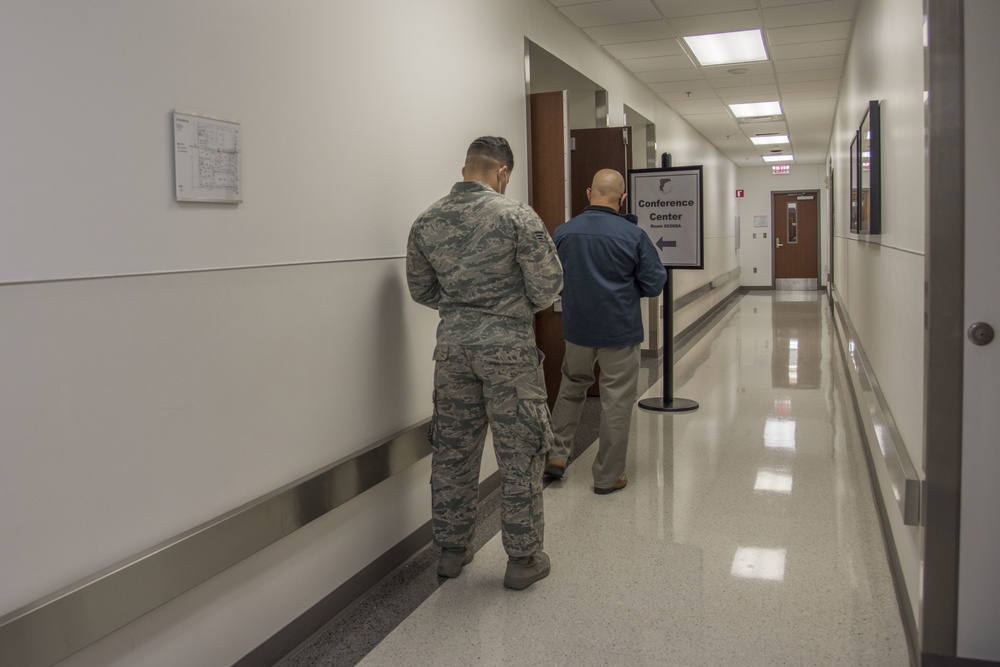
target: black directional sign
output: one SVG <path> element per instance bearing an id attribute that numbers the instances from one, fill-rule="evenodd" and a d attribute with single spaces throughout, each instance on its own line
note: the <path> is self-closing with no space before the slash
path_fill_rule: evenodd
<path id="1" fill-rule="evenodd" d="M 697 166 L 634 170 L 629 171 L 629 210 L 636 217 L 638 226 L 644 230 L 657 248 L 662 264 L 667 268 L 704 269 L 703 242 L 703 229 L 702 165 Z"/>

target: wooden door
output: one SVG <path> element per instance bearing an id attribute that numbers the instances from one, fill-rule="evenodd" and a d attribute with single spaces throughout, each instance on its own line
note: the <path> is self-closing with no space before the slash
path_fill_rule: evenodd
<path id="1" fill-rule="evenodd" d="M 582 212 L 588 204 L 586 190 L 592 185 L 594 173 L 602 169 L 613 169 L 621 173 L 627 184 L 628 172 L 632 165 L 631 134 L 631 127 L 582 129 L 571 131 L 571 212 L 574 217 Z M 595 381 L 588 391 L 588 396 L 599 396 L 599 365 L 595 365 Z"/>
<path id="2" fill-rule="evenodd" d="M 530 204 L 542 219 L 550 234 L 567 219 L 567 192 L 568 110 L 565 91 L 533 94 L 529 97 L 530 115 Z M 561 312 L 556 312 L 553 306 L 535 314 L 536 344 L 545 356 L 543 363 L 549 407 L 553 406 L 558 393 L 565 345 L 562 335 Z"/>
<path id="3" fill-rule="evenodd" d="M 590 187 L 595 173 L 601 169 L 608 168 L 618 170 L 627 181 L 632 162 L 630 146 L 631 142 L 631 128 L 625 127 L 572 130 L 570 134 L 572 147 L 571 168 L 571 215 L 576 216 L 587 207 L 586 189 Z"/>
<path id="4" fill-rule="evenodd" d="M 818 289 L 819 268 L 818 201 L 818 191 L 795 193 L 772 193 L 772 206 L 774 225 L 772 234 L 775 241 L 774 264 L 775 288 L 780 289 Z"/>

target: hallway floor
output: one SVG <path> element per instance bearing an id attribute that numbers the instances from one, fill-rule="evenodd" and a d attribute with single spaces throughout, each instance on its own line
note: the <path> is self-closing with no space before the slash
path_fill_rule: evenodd
<path id="1" fill-rule="evenodd" d="M 495 520 L 481 519 L 479 551 L 456 580 L 436 579 L 436 550 L 430 547 L 405 566 L 404 587 L 371 595 L 349 611 L 355 620 L 338 619 L 283 664 L 290 666 L 359 664 L 368 667 L 415 665 L 458 666 L 473 665 L 894 666 L 909 666 L 906 642 L 873 499 L 868 472 L 825 296 L 820 292 L 752 292 L 736 299 L 678 353 L 674 368 L 675 396 L 698 401 L 698 411 L 672 414 L 635 410 L 626 489 L 602 497 L 593 493 L 590 466 L 597 448 L 589 445 L 571 464 L 564 480 L 550 483 L 545 489 L 546 549 L 552 560 L 552 575 L 520 593 L 502 588 L 505 558 Z M 643 373 L 647 396 L 662 396 L 658 364 Z M 382 634 L 373 629 L 377 618 L 400 616 Z M 370 646 L 349 648 L 374 633 Z M 583 429 L 591 444 L 597 429 Z"/>

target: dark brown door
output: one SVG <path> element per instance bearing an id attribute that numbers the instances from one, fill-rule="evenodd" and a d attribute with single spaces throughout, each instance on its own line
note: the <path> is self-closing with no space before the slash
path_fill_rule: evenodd
<path id="1" fill-rule="evenodd" d="M 627 170 L 631 167 L 630 128 L 604 128 L 572 131 L 571 174 L 565 174 L 565 153 L 567 149 L 564 129 L 567 117 L 565 92 L 530 94 L 531 204 L 542 219 L 550 234 L 566 220 L 565 181 L 569 176 L 572 206 L 570 215 L 576 215 L 586 207 L 586 190 L 590 185 L 595 172 L 603 168 L 614 168 L 627 178 Z M 553 406 L 558 393 L 565 343 L 562 334 L 561 314 L 551 307 L 535 315 L 536 343 L 545 356 L 544 368 L 549 407 Z M 589 395 L 597 395 L 596 381 Z"/>
<path id="2" fill-rule="evenodd" d="M 812 279 L 818 281 L 818 192 L 812 191 L 801 193 L 772 193 L 772 208 L 774 216 L 775 262 L 775 279 Z"/>
<path id="3" fill-rule="evenodd" d="M 595 173 L 601 169 L 608 168 L 618 170 L 627 181 L 628 171 L 631 167 L 631 128 L 627 127 L 582 129 L 571 131 L 572 152 L 571 157 L 571 215 L 575 216 L 582 212 L 587 205 L 586 189 L 590 187 Z"/>
<path id="4" fill-rule="evenodd" d="M 565 158 L 567 147 L 565 130 L 566 108 L 566 93 L 558 92 L 530 94 L 530 157 L 531 163 L 530 204 L 542 219 L 551 235 L 557 226 L 565 222 L 566 212 L 566 178 Z M 546 357 L 543 362 L 549 408 L 553 406 L 559 387 L 565 344 L 562 336 L 561 313 L 555 312 L 554 306 L 535 314 L 536 344 Z"/>
<path id="5" fill-rule="evenodd" d="M 601 169 L 616 169 L 627 180 L 632 161 L 631 154 L 631 128 L 627 127 L 582 129 L 571 131 L 571 215 L 576 216 L 584 210 L 588 204 L 586 190 L 591 186 L 594 174 Z M 595 383 L 588 389 L 588 396 L 600 396 L 598 380 L 600 367 L 595 365 Z"/>

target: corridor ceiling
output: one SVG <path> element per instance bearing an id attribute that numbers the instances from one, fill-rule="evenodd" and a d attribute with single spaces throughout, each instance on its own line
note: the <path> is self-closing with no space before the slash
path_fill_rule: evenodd
<path id="1" fill-rule="evenodd" d="M 763 166 L 762 155 L 793 153 L 795 164 L 823 164 L 830 139 L 845 59 L 858 0 L 549 0 L 558 10 L 652 90 L 738 166 Z M 748 30 L 761 28 L 769 57 L 768 61 L 706 67 L 699 66 L 681 37 Z M 727 104 L 765 101 L 780 100 L 784 117 L 736 121 Z M 754 146 L 749 138 L 767 134 L 787 134 L 791 145 Z M 661 142 L 660 152 L 670 152 Z"/>

